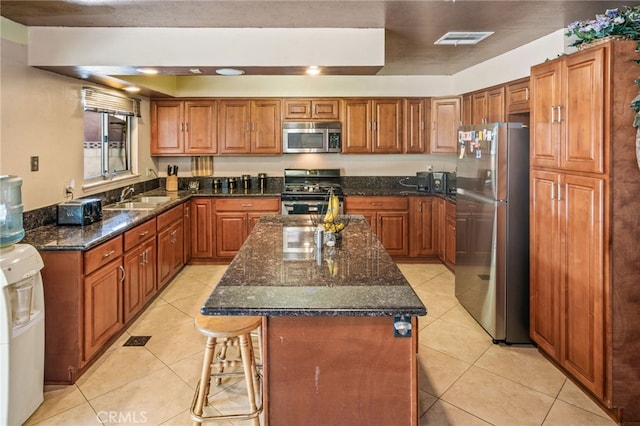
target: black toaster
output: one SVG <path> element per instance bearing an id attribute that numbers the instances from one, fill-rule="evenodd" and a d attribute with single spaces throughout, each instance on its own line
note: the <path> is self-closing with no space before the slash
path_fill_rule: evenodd
<path id="1" fill-rule="evenodd" d="M 102 211 L 101 200 L 98 198 L 89 198 L 85 199 L 69 200 L 57 205 L 57 225 L 79 225 L 83 226 L 102 220 Z"/>

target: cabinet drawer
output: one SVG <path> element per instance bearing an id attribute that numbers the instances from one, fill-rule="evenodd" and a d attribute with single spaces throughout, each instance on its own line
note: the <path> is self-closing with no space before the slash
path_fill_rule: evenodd
<path id="1" fill-rule="evenodd" d="M 162 229 L 172 223 L 183 218 L 184 211 L 183 208 L 183 204 L 173 208 L 172 209 L 157 216 L 157 228 L 158 230 Z"/>
<path id="2" fill-rule="evenodd" d="M 254 198 L 244 198 L 222 199 L 216 199 L 216 211 L 238 211 L 242 212 L 247 211 L 265 211 L 277 213 L 280 212 L 280 198 L 268 198 L 256 197 Z"/>
<path id="3" fill-rule="evenodd" d="M 156 220 L 155 218 L 140 225 L 129 231 L 125 232 L 124 237 L 124 251 L 128 251 L 143 241 L 156 235 Z"/>
<path id="4" fill-rule="evenodd" d="M 120 235 L 107 242 L 104 243 L 88 251 L 84 255 L 84 270 L 85 274 L 88 274 L 118 257 L 122 255 L 123 251 L 123 237 Z"/>
<path id="5" fill-rule="evenodd" d="M 384 210 L 409 210 L 409 197 L 368 197 L 350 196 L 345 198 L 345 210 L 373 210 L 377 211 Z"/>

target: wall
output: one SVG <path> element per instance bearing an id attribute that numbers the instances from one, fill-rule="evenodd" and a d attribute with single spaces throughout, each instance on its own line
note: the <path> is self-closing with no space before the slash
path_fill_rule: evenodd
<path id="1" fill-rule="evenodd" d="M 0 165 L 0 174 L 20 176 L 23 180 L 22 195 L 24 210 L 28 211 L 58 203 L 64 199 L 64 184 L 73 178 L 76 182 L 75 197 L 82 197 L 127 184 L 153 178 L 144 176 L 117 182 L 109 182 L 102 186 L 82 190 L 83 174 L 83 121 L 80 92 L 84 82 L 27 66 L 27 50 L 23 27 L 3 19 L 2 26 L 0 85 L 1 90 Z M 149 100 L 142 100 L 142 117 L 139 121 L 138 131 L 141 142 L 138 158 L 138 166 L 140 170 L 155 166 L 149 154 Z M 38 172 L 30 172 L 30 156 L 39 156 L 40 168 Z"/>

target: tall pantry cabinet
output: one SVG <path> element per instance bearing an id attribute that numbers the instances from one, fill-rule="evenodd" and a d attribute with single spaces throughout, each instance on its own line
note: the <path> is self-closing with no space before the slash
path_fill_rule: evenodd
<path id="1" fill-rule="evenodd" d="M 640 422 L 640 282 L 640 252 L 637 248 L 640 240 L 640 171 L 636 162 L 634 116 L 630 104 L 639 91 L 634 81 L 640 73 L 634 41 L 611 41 L 531 67 L 531 274 L 530 278 L 531 336 L 540 349 L 588 392 L 621 423 Z"/>

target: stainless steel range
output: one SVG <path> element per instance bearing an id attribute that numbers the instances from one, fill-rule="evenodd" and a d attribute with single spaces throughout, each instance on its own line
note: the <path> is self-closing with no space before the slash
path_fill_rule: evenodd
<path id="1" fill-rule="evenodd" d="M 284 188 L 281 195 L 282 203 L 281 211 L 283 215 L 298 214 L 311 214 L 326 212 L 329 192 L 332 191 L 340 199 L 340 214 L 343 210 L 343 195 L 340 183 L 340 169 L 284 169 Z"/>

